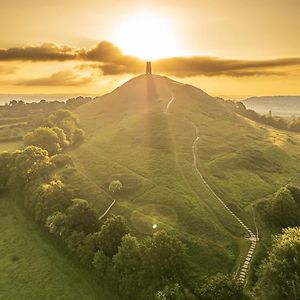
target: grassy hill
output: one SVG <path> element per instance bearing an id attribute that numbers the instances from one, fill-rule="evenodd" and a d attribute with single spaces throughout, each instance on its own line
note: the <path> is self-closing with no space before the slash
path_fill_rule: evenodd
<path id="1" fill-rule="evenodd" d="M 208 95 L 199 89 L 173 81 L 165 77 L 153 75 L 152 77 L 141 76 L 134 78 L 112 92 L 79 108 L 77 112 L 80 116 L 82 125 L 87 134 L 86 142 L 70 153 L 86 182 L 95 186 L 101 191 L 102 196 L 96 201 L 87 188 L 84 197 L 93 201 L 100 211 L 104 211 L 109 201 L 107 193 L 108 183 L 113 179 L 120 179 L 125 189 L 116 197 L 117 202 L 110 212 L 124 215 L 130 220 L 131 226 L 139 235 L 150 234 L 161 227 L 175 230 L 189 246 L 191 265 L 195 275 L 219 272 L 235 272 L 239 266 L 240 260 L 247 242 L 241 238 L 244 233 L 232 217 L 208 190 L 193 167 L 192 145 L 196 137 L 195 126 L 199 128 L 200 139 L 197 145 L 197 151 L 201 170 L 205 178 L 214 189 L 238 215 L 244 219 L 249 227 L 254 230 L 253 215 L 248 213 L 248 208 L 254 201 L 272 192 L 298 174 L 300 164 L 299 157 L 299 135 L 287 132 L 282 132 L 257 124 L 239 116 L 228 110 L 222 102 Z"/>
<path id="2" fill-rule="evenodd" d="M 57 245 L 55 240 L 49 239 L 48 235 L 32 219 L 25 211 L 18 196 L 14 194 L 2 195 L 0 199 L 0 225 L 1 229 L 0 246 L 0 299 L 10 300 L 11 299 L 26 299 L 30 300 L 47 299 L 51 300 L 60 299 L 84 299 L 88 300 L 95 299 L 117 299 L 114 295 L 105 288 L 103 280 L 98 279 L 89 271 L 83 267 L 78 265 L 62 248 Z"/>
<path id="3" fill-rule="evenodd" d="M 213 189 L 254 233 L 255 229 L 252 205 L 276 191 L 281 186 L 292 180 L 300 183 L 299 171 L 300 167 L 300 134 L 282 131 L 254 122 L 235 114 L 221 101 L 192 86 L 179 83 L 164 77 L 154 75 L 134 78 L 112 92 L 78 108 L 76 112 L 80 115 L 81 125 L 86 133 L 86 141 L 78 147 L 70 150 L 68 154 L 73 158 L 76 168 L 61 169 L 60 174 L 66 182 L 75 187 L 80 198 L 89 200 L 100 214 L 104 213 L 111 203 L 116 200 L 109 213 L 120 214 L 128 218 L 131 228 L 137 236 L 143 237 L 163 228 L 175 231 L 188 246 L 192 279 L 219 272 L 237 272 L 243 262 L 249 242 L 243 238 L 245 232 L 232 216 L 220 203 L 207 187 L 194 168 L 193 145 L 198 134 L 199 139 L 196 145 L 198 166 L 204 178 Z M 116 299 L 88 270 L 79 266 L 29 217 L 20 206 L 17 195 L 3 195 L 0 201 L 0 225 L 2 230 L 0 244 L 0 298 L 7 299 L 62 299 L 91 299 Z M 122 192 L 112 195 L 108 190 L 109 183 L 116 178 L 123 183 Z M 269 234 L 268 230 L 257 215 L 256 221 L 261 234 Z M 19 142 L 13 144 L 3 144 L 1 150 L 17 147 Z"/>

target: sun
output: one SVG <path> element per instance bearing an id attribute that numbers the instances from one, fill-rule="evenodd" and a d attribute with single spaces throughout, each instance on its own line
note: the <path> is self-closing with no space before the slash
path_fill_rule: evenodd
<path id="1" fill-rule="evenodd" d="M 146 12 L 144 13 L 140 13 L 133 15 L 119 24 L 113 37 L 113 42 L 117 44 L 120 47 L 124 54 L 130 54 L 146 60 L 152 60 L 167 57 L 178 55 L 181 53 L 179 45 L 178 39 L 175 33 L 174 26 L 168 18 L 155 14 Z"/>

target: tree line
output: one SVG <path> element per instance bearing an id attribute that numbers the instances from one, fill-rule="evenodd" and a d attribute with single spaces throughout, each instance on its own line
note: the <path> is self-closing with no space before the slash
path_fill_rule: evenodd
<path id="1" fill-rule="evenodd" d="M 249 109 L 247 109 L 245 105 L 241 102 L 237 102 L 229 100 L 224 101 L 223 99 L 223 103 L 228 107 L 235 112 L 256 122 L 271 126 L 282 130 L 288 130 L 298 132 L 300 132 L 300 118 L 295 118 L 291 120 L 289 120 L 282 118 L 278 116 L 272 116 L 271 114 L 267 115 L 261 115 L 253 110 Z"/>

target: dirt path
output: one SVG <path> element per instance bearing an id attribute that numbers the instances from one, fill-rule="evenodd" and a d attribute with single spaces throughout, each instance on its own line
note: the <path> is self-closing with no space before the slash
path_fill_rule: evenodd
<path id="1" fill-rule="evenodd" d="M 198 167 L 199 161 L 198 163 L 197 150 L 197 144 L 200 138 L 199 135 L 199 129 L 193 122 L 192 124 L 196 133 L 196 137 L 192 145 L 193 161 L 193 166 L 198 175 L 208 190 L 222 205 L 227 211 L 239 224 L 243 229 L 247 236 L 244 238 L 251 242 L 245 258 L 243 262 L 242 266 L 239 271 L 238 276 L 239 281 L 244 285 L 246 284 L 251 262 L 256 246 L 257 241 L 259 240 L 258 233 L 256 225 L 255 218 L 254 219 L 256 230 L 256 236 L 244 223 L 225 203 L 215 192 L 208 183 L 205 179 Z M 171 106 L 175 99 L 174 95 L 172 94 L 171 98 L 168 103 L 164 112 L 165 114 L 169 113 L 170 106 Z"/>
<path id="2" fill-rule="evenodd" d="M 192 148 L 194 162 L 193 160 L 193 166 L 201 179 L 207 188 L 211 193 L 224 207 L 246 232 L 248 236 L 244 238 L 251 242 L 251 243 L 244 261 L 242 267 L 239 271 L 239 279 L 242 284 L 246 284 L 247 278 L 249 271 L 250 265 L 256 246 L 258 240 L 258 233 L 254 234 L 244 223 L 224 202 L 214 191 L 208 183 L 204 178 L 198 167 L 198 160 L 196 148 L 198 142 L 200 138 L 199 135 L 199 130 L 197 126 L 193 123 L 192 123 L 195 129 L 196 133 L 196 137 L 193 143 Z"/>

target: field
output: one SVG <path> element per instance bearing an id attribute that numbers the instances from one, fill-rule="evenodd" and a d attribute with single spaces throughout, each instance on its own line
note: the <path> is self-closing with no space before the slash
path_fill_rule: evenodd
<path id="1" fill-rule="evenodd" d="M 97 279 L 90 271 L 79 265 L 60 247 L 56 245 L 56 241 L 49 238 L 47 233 L 28 216 L 20 204 L 20 199 L 14 194 L 8 195 L 2 195 L 0 199 L 0 225 L 1 229 L 0 250 L 0 299 L 6 300 L 17 299 L 27 299 L 34 300 L 47 299 L 51 300 L 60 299 L 84 299 L 88 300 L 97 299 L 118 299 L 104 287 L 103 280 Z"/>

